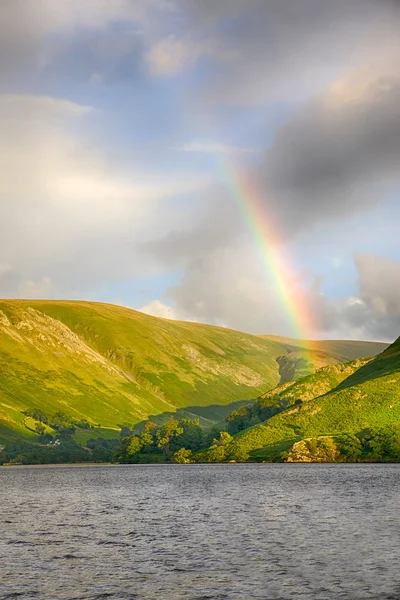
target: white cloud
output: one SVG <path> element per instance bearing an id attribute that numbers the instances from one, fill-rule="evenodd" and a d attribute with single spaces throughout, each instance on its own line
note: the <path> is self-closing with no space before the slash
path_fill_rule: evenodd
<path id="1" fill-rule="evenodd" d="M 84 116 L 94 111 L 93 106 L 83 105 L 68 100 L 55 98 L 47 96 L 24 94 L 0 94 L 0 117 L 2 121 L 9 119 L 19 120 L 20 119 L 32 121 L 38 119 L 61 118 L 72 118 Z"/>
<path id="2" fill-rule="evenodd" d="M 179 220 L 168 203 L 181 195 L 190 195 L 204 185 L 203 180 L 197 176 L 175 174 L 167 176 L 119 166 L 83 134 L 69 127 L 70 120 L 86 115 L 89 109 L 60 99 L 17 96 L 13 104 L 8 97 L 0 97 L 0 106 L 7 106 L 6 119 L 1 113 L 0 168 L 0 254 L 2 263 L 8 267 L 1 279 L 0 296 L 30 293 L 36 295 L 51 282 L 61 295 L 65 289 L 69 294 L 75 285 L 83 294 L 91 286 L 107 280 L 151 272 L 157 266 L 139 249 L 142 243 L 159 235 Z"/>
<path id="3" fill-rule="evenodd" d="M 153 300 L 145 305 L 138 309 L 139 311 L 149 315 L 163 318 L 173 320 L 177 320 L 178 318 L 176 311 L 170 306 L 164 303 L 159 300 Z"/>

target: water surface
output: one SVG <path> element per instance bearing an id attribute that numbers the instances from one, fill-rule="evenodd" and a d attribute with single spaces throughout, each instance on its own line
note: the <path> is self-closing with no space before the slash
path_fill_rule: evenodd
<path id="1" fill-rule="evenodd" d="M 126 600 L 137 598 L 144 600 L 332 600 L 400 600 L 400 465 L 178 465 L 173 466 L 144 466 L 26 467 L 0 468 L 0 599 L 71 600 L 95 599 Z"/>

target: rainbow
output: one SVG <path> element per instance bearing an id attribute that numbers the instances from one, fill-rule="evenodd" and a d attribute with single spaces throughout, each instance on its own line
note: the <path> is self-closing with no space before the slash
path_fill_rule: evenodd
<path id="1" fill-rule="evenodd" d="M 233 163 L 232 159 L 226 154 L 219 153 L 219 160 L 224 176 L 224 181 L 252 236 L 265 267 L 267 274 L 272 277 L 277 296 L 281 302 L 292 332 L 292 337 L 301 340 L 309 340 L 314 337 L 314 330 L 313 323 L 304 291 L 299 285 L 288 260 L 285 256 L 282 246 L 279 242 L 274 225 L 267 217 L 261 194 L 252 180 L 242 175 L 240 171 Z"/>

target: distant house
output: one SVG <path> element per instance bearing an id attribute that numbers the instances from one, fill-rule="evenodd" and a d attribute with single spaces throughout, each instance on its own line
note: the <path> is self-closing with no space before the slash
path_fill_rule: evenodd
<path id="1" fill-rule="evenodd" d="M 47 444 L 48 448 L 49 446 L 52 447 L 56 447 L 60 446 L 62 442 L 60 441 L 62 440 L 57 439 L 54 441 L 52 441 Z"/>

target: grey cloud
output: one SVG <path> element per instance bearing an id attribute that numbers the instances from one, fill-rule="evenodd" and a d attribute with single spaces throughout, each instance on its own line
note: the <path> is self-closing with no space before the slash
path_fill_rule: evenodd
<path id="1" fill-rule="evenodd" d="M 347 218 L 359 211 L 366 210 L 384 200 L 390 187 L 399 182 L 400 150 L 400 80 L 391 75 L 384 79 L 378 74 L 365 82 L 361 98 L 338 105 L 334 103 L 343 100 L 330 93 L 323 94 L 300 110 L 279 132 L 262 165 L 248 175 L 259 191 L 261 206 L 264 205 L 265 215 L 277 228 L 282 238 L 288 240 L 314 227 Z M 193 261 L 203 260 L 218 248 L 233 247 L 246 235 L 246 228 L 235 202 L 225 188 L 214 188 L 197 201 L 203 213 L 183 232 L 172 232 L 162 240 L 151 245 L 151 250 L 162 262 L 184 256 L 189 270 Z M 344 84 L 343 94 L 351 94 L 353 80 L 351 74 Z"/>
<path id="2" fill-rule="evenodd" d="M 217 0 L 119 0 L 111 2 L 106 0 L 65 0 L 57 4 L 51 0 L 2 0 L 0 28 L 0 71 L 8 80 L 20 69 L 31 69 L 39 66 L 45 73 L 54 78 L 73 74 L 80 79 L 85 68 L 98 70 L 102 43 L 108 50 L 108 56 L 103 62 L 103 69 L 110 68 L 109 79 L 136 77 L 139 70 L 139 56 L 146 45 L 149 49 L 168 36 L 176 36 L 176 42 L 190 40 L 188 53 L 195 49 L 197 59 L 185 61 L 189 68 L 202 56 L 201 47 L 206 55 L 211 53 L 224 64 L 215 79 L 206 78 L 203 93 L 197 89 L 193 102 L 213 104 L 217 101 L 245 104 L 262 103 L 269 99 L 285 99 L 307 97 L 344 65 L 361 56 L 369 56 L 378 36 L 380 40 L 396 39 L 400 18 L 397 0 L 295 0 Z M 81 64 L 72 69 L 78 52 Z M 131 57 L 131 68 L 126 60 Z M 93 40 L 93 31 L 98 37 Z"/>
<path id="3" fill-rule="evenodd" d="M 248 177 L 256 183 L 266 217 L 276 226 L 282 239 L 288 241 L 307 232 L 312 235 L 313 228 L 338 222 L 376 205 L 385 199 L 387 191 L 399 180 L 400 152 L 400 81 L 389 69 L 389 74 L 371 73 L 359 83 L 350 74 L 341 85 L 339 95 L 329 90 L 301 109 L 279 132 L 263 163 Z M 238 257 L 246 239 L 246 227 L 230 194 L 224 189 L 215 189 L 207 194 L 203 202 L 203 217 L 198 219 L 184 232 L 171 233 L 163 240 L 151 245 L 152 252 L 163 263 L 168 264 L 179 259 L 186 268 L 186 273 L 179 286 L 169 292 L 175 308 L 196 319 L 214 321 L 257 332 L 273 330 L 282 312 L 268 287 L 259 275 L 249 275 L 246 289 L 236 289 L 235 283 L 245 273 L 252 273 L 252 259 L 239 262 Z M 384 318 L 376 314 L 376 306 L 383 306 L 379 297 L 369 300 L 366 269 L 361 260 L 357 259 L 360 276 L 360 292 L 363 303 L 330 300 L 321 295 L 316 286 L 307 293 L 309 306 L 315 317 L 319 330 L 329 335 L 345 335 L 351 330 L 354 336 L 375 339 L 391 339 L 398 324 L 397 316 L 387 314 Z M 227 258 L 223 264 L 216 263 L 216 257 L 223 255 Z"/>
<path id="4" fill-rule="evenodd" d="M 384 257 L 371 255 L 359 254 L 356 257 L 356 263 L 359 275 L 359 284 L 361 296 L 371 309 L 378 316 L 383 316 L 388 315 L 400 318 L 400 262 Z"/>
<path id="5" fill-rule="evenodd" d="M 275 223 L 282 238 L 288 239 L 313 227 L 351 216 L 360 210 L 366 210 L 382 201 L 392 186 L 399 183 L 400 151 L 400 77 L 398 73 L 398 64 L 400 60 L 400 13 L 391 1 L 379 3 L 380 11 L 374 2 L 354 0 L 350 2 L 325 2 L 306 0 L 296 3 L 283 1 L 259 2 L 255 0 L 248 7 L 251 22 L 258 17 L 262 27 L 268 19 L 279 24 L 278 30 L 287 28 L 289 39 L 292 31 L 301 37 L 310 29 L 319 37 L 321 32 L 315 21 L 324 21 L 334 33 L 338 22 L 351 31 L 359 13 L 361 22 L 382 23 L 389 33 L 380 47 L 369 48 L 356 68 L 347 62 L 345 71 L 321 93 L 300 107 L 280 130 L 263 160 L 248 176 L 256 187 L 267 216 Z M 208 239 L 212 247 L 233 245 L 244 230 L 239 221 L 237 209 L 228 191 L 220 188 L 209 191 L 202 199 L 204 214 L 185 232 L 170 233 L 165 240 L 154 245 L 154 251 L 166 259 L 171 254 L 197 258 L 207 254 Z M 247 4 L 224 2 L 216 3 L 213 9 L 208 3 L 189 3 L 193 11 L 200 12 L 201 23 L 210 15 L 217 20 L 247 10 Z M 275 68 L 273 54 L 262 53 L 263 58 L 271 68 Z M 319 38 L 316 54 L 324 56 L 326 42 Z M 284 43 L 279 51 L 290 53 Z M 251 65 L 253 61 L 245 54 L 246 64 Z M 368 35 L 363 42 L 367 45 L 372 40 Z M 283 80 L 288 75 L 285 71 L 279 75 Z M 293 20 L 287 20 L 290 13 Z"/>
<path id="6" fill-rule="evenodd" d="M 398 2 L 361 0 L 181 0 L 172 12 L 163 2 L 93 1 L 89 12 L 84 1 L 66 0 L 58 16 L 52 8 L 54 0 L 3 0 L 0 30 L 0 72 L 7 77 L 37 64 L 52 77 L 72 72 L 70 61 L 83 51 L 85 58 L 79 77 L 84 78 L 102 63 L 110 75 L 123 76 L 129 56 L 142 52 L 141 44 L 122 46 L 109 24 L 120 18 L 143 23 L 143 13 L 134 9 L 152 5 L 155 26 L 146 23 L 143 47 L 169 35 L 170 20 L 160 18 L 160 6 L 195 43 L 218 37 L 215 53 L 222 66 L 216 80 L 207 79 L 204 90 L 196 88 L 198 107 L 215 109 L 230 103 L 248 105 L 279 99 L 298 104 L 297 114 L 280 130 L 261 165 L 248 176 L 255 181 L 266 210 L 285 240 L 378 203 L 399 173 L 400 141 L 400 81 L 398 76 L 400 15 Z M 115 175 L 115 165 L 108 167 L 92 146 L 40 124 L 23 121 L 2 131 L 3 142 L 2 165 L 7 176 L 2 182 L 0 260 L 7 258 L 14 268 L 0 275 L 0 296 L 22 290 L 56 289 L 95 284 L 107 278 L 128 277 L 177 264 L 186 270 L 180 285 L 168 291 L 179 312 L 187 317 L 262 332 L 288 333 L 278 299 L 254 253 L 248 249 L 249 234 L 228 191 L 218 187 L 191 199 L 192 206 L 184 209 L 187 220 L 178 228 L 169 207 L 160 205 L 151 217 L 135 213 L 135 199 L 140 192 L 126 190 Z M 369 259 L 357 258 L 361 303 L 333 302 L 321 295 L 316 285 L 308 291 L 308 300 L 322 331 L 344 331 L 342 324 L 363 336 L 390 338 L 399 321 L 393 281 L 398 267 L 384 267 Z M 49 33 L 67 31 L 74 34 L 46 66 Z M 326 91 L 306 104 L 299 104 L 334 77 L 344 77 L 343 92 L 350 100 Z M 361 96 L 353 85 L 365 68 Z M 116 183 L 113 191 L 107 187 L 108 181 Z M 111 54 L 104 58 L 109 41 Z M 65 190 L 72 179 L 73 189 Z"/>
<path id="7" fill-rule="evenodd" d="M 357 297 L 344 299 L 334 299 L 318 295 L 311 304 L 313 311 L 320 323 L 320 331 L 332 337 L 333 334 L 361 339 L 366 339 L 386 341 L 394 341 L 400 334 L 400 261 L 391 259 L 387 257 L 360 253 L 355 256 L 355 263 L 358 274 L 357 284 Z"/>
<path id="8" fill-rule="evenodd" d="M 374 54 L 376 41 L 397 43 L 400 23 L 400 6 L 396 0 L 385 0 L 378 2 L 371 0 L 290 0 L 250 0 L 246 2 L 225 1 L 215 2 L 199 2 L 191 0 L 181 5 L 191 9 L 194 16 L 192 26 L 198 39 L 210 37 L 217 34 L 219 25 L 220 58 L 224 65 L 213 80 L 207 80 L 201 100 L 211 103 L 220 102 L 243 105 L 262 104 L 268 100 L 298 101 L 311 96 L 345 66 L 356 65 Z"/>
<path id="9" fill-rule="evenodd" d="M 7 81 L 11 81 L 22 73 L 42 72 L 54 78 L 59 78 L 74 73 L 79 79 L 83 69 L 100 63 L 99 58 L 106 46 L 109 52 L 102 67 L 107 67 L 107 61 L 115 77 L 115 73 L 128 68 L 124 64 L 127 54 L 135 55 L 140 45 L 140 38 L 159 36 L 160 23 L 176 12 L 173 3 L 168 0 L 78 0 L 64 0 L 57 2 L 50 0 L 2 0 L 1 5 L 0 34 L 0 76 Z M 77 60 L 77 51 L 83 55 L 79 58 L 86 64 L 75 64 L 75 72 L 71 61 Z M 118 33 L 113 26 L 117 23 L 125 27 Z M 97 33 L 97 39 L 93 39 L 93 32 Z M 54 66 L 58 63 L 58 69 Z"/>
<path id="10" fill-rule="evenodd" d="M 358 210 L 367 208 L 383 200 L 386 192 L 399 178 L 400 154 L 400 79 L 387 81 L 385 90 L 380 89 L 379 79 L 372 82 L 366 93 L 367 99 L 345 105 L 338 110 L 326 108 L 326 97 L 322 97 L 303 110 L 280 130 L 260 172 L 260 184 L 265 193 L 266 198 L 282 225 L 283 229 L 295 230 L 327 218 L 344 218 Z"/>
<path id="11" fill-rule="evenodd" d="M 239 244 L 245 234 L 242 219 L 236 205 L 223 186 L 211 186 L 208 190 L 199 194 L 195 194 L 190 200 L 190 209 L 185 220 L 180 229 L 173 228 L 168 234 L 158 239 L 152 240 L 142 245 L 142 250 L 148 253 L 165 264 L 174 266 L 178 265 L 186 267 L 193 262 L 201 261 L 206 256 L 212 261 L 214 253 L 221 249 Z"/>
<path id="12" fill-rule="evenodd" d="M 290 326 L 287 322 L 287 315 L 282 313 L 279 300 L 268 282 L 268 278 L 258 256 L 247 244 L 235 248 L 214 250 L 212 254 L 204 255 L 192 260 L 179 285 L 173 287 L 167 291 L 166 298 L 168 302 L 172 301 L 174 313 L 183 318 L 225 326 L 254 333 L 290 333 Z"/>
<path id="13" fill-rule="evenodd" d="M 173 307 L 173 313 L 179 317 L 217 324 L 254 333 L 274 333 L 294 335 L 281 299 L 276 297 L 276 291 L 266 275 L 256 255 L 244 247 L 240 249 L 220 252 L 211 257 L 204 257 L 192 263 L 183 278 L 181 284 L 170 289 L 165 297 Z M 356 266 L 358 271 L 357 298 L 330 298 L 320 292 L 320 282 L 316 281 L 308 288 L 303 291 L 312 320 L 315 336 L 337 339 L 365 339 L 385 341 L 392 341 L 400 335 L 400 296 L 398 283 L 400 279 L 400 262 L 383 257 L 359 254 L 356 258 Z M 312 328 L 306 328 L 305 333 L 311 334 Z"/>

